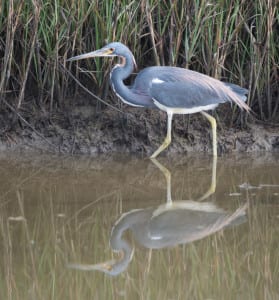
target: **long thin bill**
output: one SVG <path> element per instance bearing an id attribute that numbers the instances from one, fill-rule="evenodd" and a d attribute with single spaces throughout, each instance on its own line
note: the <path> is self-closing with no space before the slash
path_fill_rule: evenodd
<path id="1" fill-rule="evenodd" d="M 108 56 L 108 54 L 106 50 L 102 49 L 98 50 L 87 53 L 72 57 L 72 58 L 67 59 L 67 61 L 74 61 L 88 58 L 97 57 Z"/>

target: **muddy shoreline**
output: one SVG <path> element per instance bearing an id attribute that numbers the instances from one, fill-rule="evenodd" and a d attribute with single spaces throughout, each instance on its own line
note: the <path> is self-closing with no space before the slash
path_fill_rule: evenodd
<path id="1" fill-rule="evenodd" d="M 54 112 L 50 115 L 44 113 L 38 114 L 25 113 L 21 115 L 27 123 L 23 121 L 11 111 L 0 112 L 0 151 L 33 152 L 96 155 L 103 153 L 130 153 L 142 155 L 150 155 L 164 141 L 166 130 L 166 114 L 161 111 L 137 109 L 124 106 L 123 113 L 107 108 L 98 111 L 90 105 L 81 105 Z M 271 126 L 250 123 L 246 129 L 231 127 L 219 120 L 217 130 L 219 153 L 272 151 L 279 152 L 279 128 Z M 197 114 L 192 116 L 175 116 L 173 122 L 173 138 L 170 146 L 163 155 L 200 152 L 212 152 L 210 124 L 201 116 Z"/>

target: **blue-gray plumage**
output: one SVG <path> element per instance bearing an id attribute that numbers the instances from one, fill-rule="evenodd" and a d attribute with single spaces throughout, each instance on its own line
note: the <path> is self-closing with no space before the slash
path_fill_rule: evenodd
<path id="1" fill-rule="evenodd" d="M 117 56 L 121 58 L 120 63 L 115 65 L 111 72 L 111 84 L 113 89 L 116 94 L 123 102 L 133 106 L 140 107 L 155 108 L 160 109 L 166 112 L 168 116 L 168 126 L 167 135 L 163 144 L 155 151 L 151 157 L 154 158 L 170 144 L 171 140 L 171 126 L 173 114 L 188 114 L 200 112 L 210 121 L 212 127 L 213 149 L 213 155 L 217 156 L 216 129 L 216 119 L 204 111 L 215 109 L 221 103 L 229 102 L 237 104 L 240 108 L 249 111 L 249 106 L 245 103 L 248 90 L 234 84 L 225 83 L 206 75 L 197 72 L 182 68 L 162 66 L 150 67 L 146 68 L 139 72 L 134 82 L 131 86 L 126 86 L 123 81 L 130 76 L 134 69 L 135 63 L 134 57 L 130 50 L 124 45 L 118 42 L 114 42 L 107 45 L 99 50 L 73 57 L 69 59 L 70 61 L 93 57 L 104 56 L 112 57 Z"/>

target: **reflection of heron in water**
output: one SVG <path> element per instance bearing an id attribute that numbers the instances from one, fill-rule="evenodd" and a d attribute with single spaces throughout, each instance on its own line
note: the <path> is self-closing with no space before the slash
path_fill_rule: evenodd
<path id="1" fill-rule="evenodd" d="M 228 226 L 240 224 L 246 220 L 245 212 L 247 207 L 246 203 L 231 214 L 209 202 L 201 202 L 215 192 L 216 182 L 216 156 L 213 161 L 211 181 L 211 185 L 207 192 L 197 201 L 172 201 L 171 196 L 171 174 L 168 169 L 163 166 L 156 160 L 152 158 L 152 162 L 163 172 L 167 182 L 167 203 L 155 208 L 138 209 L 122 214 L 115 224 L 111 232 L 110 245 L 113 251 L 118 252 L 121 257 L 117 260 L 115 259 L 97 264 L 90 265 L 82 264 L 69 264 L 68 267 L 81 270 L 99 270 L 112 275 L 117 275 L 125 270 L 128 266 L 133 256 L 134 248 L 122 237 L 126 230 L 131 230 L 134 238 L 139 244 L 149 249 L 159 249 L 192 242 L 201 239 L 214 233 Z"/>

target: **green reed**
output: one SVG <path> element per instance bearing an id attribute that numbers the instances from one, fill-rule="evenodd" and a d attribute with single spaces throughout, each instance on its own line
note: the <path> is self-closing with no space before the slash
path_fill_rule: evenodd
<path id="1" fill-rule="evenodd" d="M 0 3 L 0 97 L 19 108 L 31 97 L 38 106 L 49 110 L 62 105 L 67 97 L 72 97 L 78 92 L 67 72 L 70 70 L 84 84 L 89 86 L 97 94 L 106 87 L 111 62 L 107 60 L 84 61 L 77 64 L 67 63 L 66 59 L 74 55 L 99 48 L 109 41 L 120 41 L 128 45 L 136 57 L 139 69 L 148 65 L 175 65 L 196 70 L 220 79 L 229 81 L 249 88 L 249 103 L 260 120 L 275 120 L 278 113 L 279 67 L 279 37 L 278 33 L 279 13 L 277 1 L 267 0 L 245 1 L 241 0 L 231 1 L 226 0 L 212 1 L 197 0 L 167 1 L 150 0 L 136 1 L 87 1 L 83 0 L 73 1 L 66 0 L 46 1 L 33 0 L 21 1 L 10 0 Z M 93 72 L 80 72 L 76 65 Z"/>

